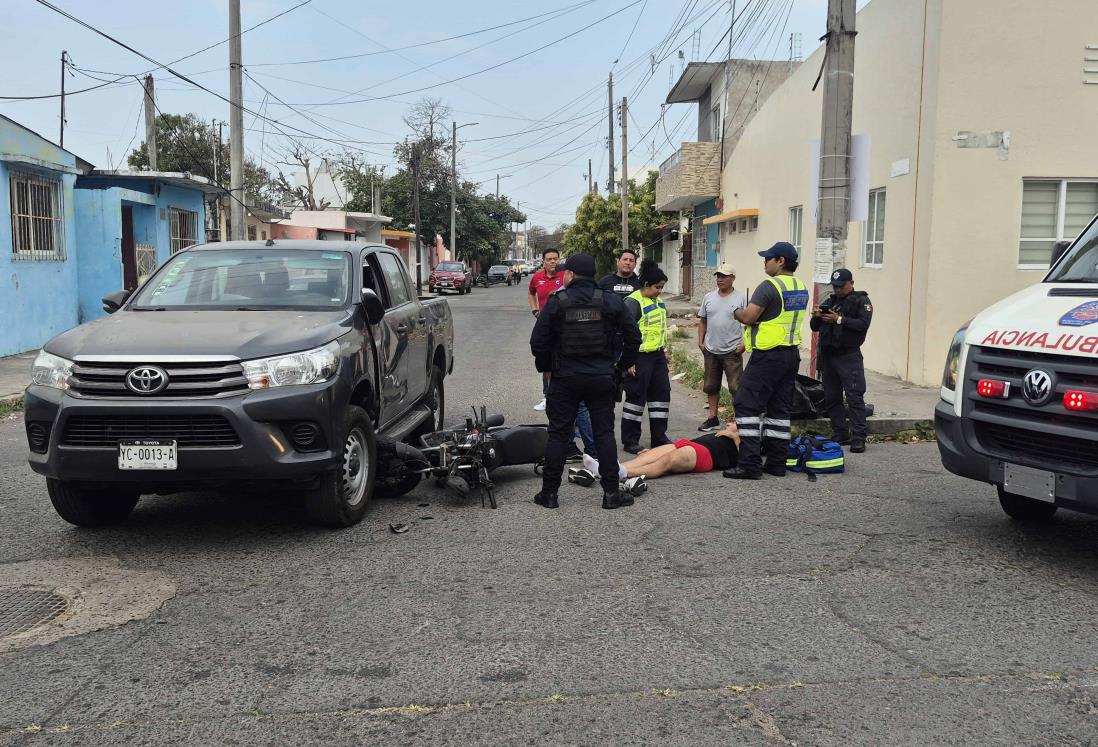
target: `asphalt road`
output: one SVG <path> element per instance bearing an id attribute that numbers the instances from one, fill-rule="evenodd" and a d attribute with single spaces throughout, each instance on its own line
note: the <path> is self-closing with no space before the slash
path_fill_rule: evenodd
<path id="1" fill-rule="evenodd" d="M 500 510 L 465 505 L 426 484 L 406 498 L 378 503 L 360 526 L 341 531 L 318 530 L 304 523 L 292 499 L 262 496 L 204 495 L 145 499 L 124 526 L 94 531 L 71 528 L 52 513 L 43 484 L 25 467 L 20 421 L 0 421 L 0 584 L 19 568 L 106 568 L 80 577 L 117 593 L 119 608 L 132 605 L 151 579 L 175 592 L 158 610 L 127 623 L 0 655 L 0 745 L 573 744 L 1094 744 L 1098 734 L 1098 522 L 1066 513 L 1046 527 L 1022 528 L 1001 514 L 991 489 L 944 474 L 933 445 L 880 445 L 850 459 L 849 473 L 809 483 L 801 476 L 740 485 L 713 474 L 660 480 L 632 509 L 602 511 L 594 489 L 564 488 L 560 511 L 545 511 L 530 501 L 539 483 L 528 468 L 500 470 Z M 536 422 L 540 388 L 528 355 L 529 316 L 521 288 L 494 287 L 451 299 L 458 328 L 458 359 L 446 393 L 452 419 L 464 406 L 485 403 L 512 422 Z M 701 418 L 701 400 L 675 389 L 672 432 L 689 434 Z M 395 521 L 413 524 L 406 534 L 392 534 L 386 526 Z"/>

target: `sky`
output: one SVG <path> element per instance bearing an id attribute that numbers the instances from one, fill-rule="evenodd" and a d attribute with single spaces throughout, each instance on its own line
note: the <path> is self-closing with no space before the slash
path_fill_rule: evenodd
<path id="1" fill-rule="evenodd" d="M 243 34 L 245 150 L 250 157 L 292 174 L 282 154 L 297 139 L 313 152 L 336 156 L 345 150 L 394 172 L 393 144 L 410 134 L 402 118 L 411 104 L 424 97 L 438 98 L 451 107 L 459 129 L 459 176 L 494 192 L 498 173 L 501 190 L 528 213 L 530 222 L 550 228 L 569 221 L 586 188 L 588 158 L 603 192 L 608 178 L 606 80 L 613 72 L 616 100 L 629 96 L 630 173 L 658 164 L 696 135 L 696 104 L 661 105 L 686 61 L 720 61 L 727 53 L 732 0 L 545 0 L 517 3 L 512 0 L 422 0 L 412 3 L 341 0 L 242 0 L 242 28 L 264 24 Z M 226 0 L 49 0 L 52 4 L 153 59 L 154 64 L 33 0 L 3 0 L 8 16 L 0 31 L 0 96 L 55 96 L 36 100 L 0 100 L 0 112 L 56 142 L 60 120 L 60 56 L 66 50 L 75 68 L 65 80 L 69 93 L 122 78 L 116 83 L 66 97 L 65 147 L 100 168 L 125 168 L 126 155 L 143 141 L 142 90 L 135 77 L 154 71 L 158 110 L 227 121 L 228 70 L 228 4 Z M 812 53 L 825 29 L 827 0 L 737 0 L 732 57 L 789 60 L 791 34 L 800 34 L 803 58 Z M 164 64 L 209 90 L 201 90 L 157 65 Z M 617 160 L 620 164 L 620 130 L 615 126 Z M 173 63 L 212 44 L 211 49 Z"/>

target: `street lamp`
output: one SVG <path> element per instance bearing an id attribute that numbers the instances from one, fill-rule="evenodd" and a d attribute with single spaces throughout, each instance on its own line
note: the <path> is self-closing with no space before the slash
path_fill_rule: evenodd
<path id="1" fill-rule="evenodd" d="M 457 259 L 456 248 L 456 199 L 457 179 L 456 162 L 457 140 L 457 130 L 466 126 L 473 126 L 479 124 L 475 122 L 459 125 L 455 122 L 452 122 L 452 167 L 450 233 L 450 245 L 451 259 Z"/>
<path id="2" fill-rule="evenodd" d="M 500 196 L 500 180 L 502 179 L 509 178 L 514 175 L 502 175 L 497 174 L 496 179 L 496 198 L 498 199 Z"/>

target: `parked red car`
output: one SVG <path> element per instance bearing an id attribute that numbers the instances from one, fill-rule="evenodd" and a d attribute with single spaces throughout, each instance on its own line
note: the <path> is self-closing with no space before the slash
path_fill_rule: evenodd
<path id="1" fill-rule="evenodd" d="M 438 264 L 431 272 L 428 279 L 430 293 L 455 290 L 461 295 L 472 291 L 474 283 L 474 275 L 468 265 L 459 261 L 445 261 Z"/>

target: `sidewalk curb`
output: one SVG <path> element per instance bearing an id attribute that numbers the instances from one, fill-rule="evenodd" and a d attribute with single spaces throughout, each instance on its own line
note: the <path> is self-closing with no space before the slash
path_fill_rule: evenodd
<path id="1" fill-rule="evenodd" d="M 23 410 L 23 394 L 0 395 L 0 413 L 19 411 Z"/>

